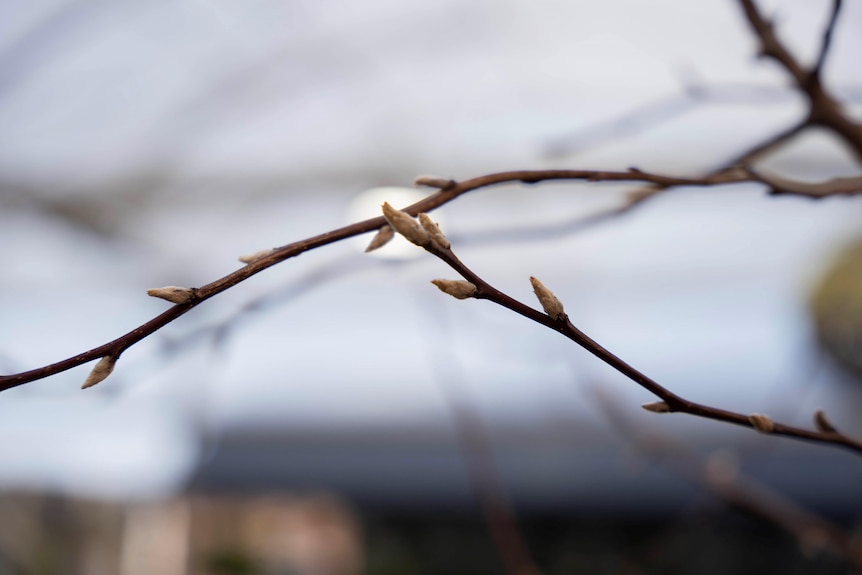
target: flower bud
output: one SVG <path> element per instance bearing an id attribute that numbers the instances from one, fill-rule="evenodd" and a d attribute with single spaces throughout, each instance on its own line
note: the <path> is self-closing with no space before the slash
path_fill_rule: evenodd
<path id="1" fill-rule="evenodd" d="M 450 242 L 439 228 L 439 224 L 435 223 L 426 213 L 421 213 L 417 216 L 421 225 L 428 233 L 432 240 L 440 247 L 444 249 L 450 249 Z"/>
<path id="2" fill-rule="evenodd" d="M 167 287 L 157 288 L 147 290 L 147 294 L 153 297 L 160 298 L 175 304 L 182 304 L 187 303 L 193 300 L 195 296 L 195 291 L 190 288 L 174 286 L 165 286 Z"/>
<path id="3" fill-rule="evenodd" d="M 759 432 L 764 433 L 771 433 L 774 429 L 774 422 L 768 416 L 761 414 L 751 414 L 748 418 L 753 428 Z"/>
<path id="4" fill-rule="evenodd" d="M 103 356 L 100 360 L 93 368 L 83 384 L 81 389 L 85 389 L 94 386 L 107 378 L 113 370 L 116 362 L 116 358 L 109 356 Z"/>
<path id="5" fill-rule="evenodd" d="M 385 225 L 380 228 L 366 248 L 364 253 L 369 253 L 382 247 L 389 243 L 394 236 L 394 231 L 392 227 L 388 225 Z"/>
<path id="6" fill-rule="evenodd" d="M 415 219 L 405 212 L 393 208 L 387 201 L 382 206 L 383 214 L 389 225 L 411 242 L 419 246 L 426 246 L 431 240 L 429 234 Z"/>
<path id="7" fill-rule="evenodd" d="M 241 256 L 237 259 L 242 263 L 249 264 L 269 255 L 275 251 L 274 249 L 268 249 Z"/>
<path id="8" fill-rule="evenodd" d="M 669 405 L 664 401 L 660 401 L 658 402 L 648 403 L 641 406 L 645 410 L 656 413 L 667 413 L 671 411 Z"/>
<path id="9" fill-rule="evenodd" d="M 477 290 L 476 286 L 471 282 L 460 280 L 435 279 L 431 282 L 442 291 L 458 299 L 467 299 L 472 297 L 476 294 Z"/>
<path id="10" fill-rule="evenodd" d="M 536 278 L 531 276 L 530 280 L 536 296 L 543 308 L 546 314 L 556 321 L 565 316 L 563 306 L 559 299 Z"/>

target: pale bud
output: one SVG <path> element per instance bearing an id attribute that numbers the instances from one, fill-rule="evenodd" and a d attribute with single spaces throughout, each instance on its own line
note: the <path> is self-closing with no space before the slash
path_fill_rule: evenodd
<path id="1" fill-rule="evenodd" d="M 421 213 L 417 216 L 422 227 L 426 230 L 433 241 L 440 247 L 444 249 L 450 249 L 450 242 L 439 228 L 439 224 L 435 223 L 426 213 Z"/>
<path id="2" fill-rule="evenodd" d="M 761 414 L 751 414 L 748 418 L 753 428 L 759 432 L 764 433 L 770 433 L 774 431 L 774 422 L 768 416 Z"/>
<path id="3" fill-rule="evenodd" d="M 656 413 L 667 413 L 671 411 L 669 404 L 664 401 L 658 401 L 660 402 L 647 403 L 640 406 L 645 410 Z"/>
<path id="4" fill-rule="evenodd" d="M 174 286 L 165 286 L 167 287 L 157 288 L 147 290 L 147 294 L 152 297 L 156 297 L 177 304 L 182 304 L 187 303 L 193 300 L 195 296 L 195 290 L 190 288 Z"/>
<path id="5" fill-rule="evenodd" d="M 535 294 L 546 314 L 553 319 L 558 320 L 565 316 L 563 306 L 559 299 L 536 278 L 531 276 L 530 279 Z"/>
<path id="6" fill-rule="evenodd" d="M 422 175 L 415 178 L 414 184 L 418 186 L 423 186 L 444 189 L 456 183 L 452 180 L 441 177 L 426 175 Z"/>
<path id="7" fill-rule="evenodd" d="M 431 239 L 428 233 L 415 219 L 405 212 L 393 208 L 387 201 L 382 206 L 383 214 L 389 225 L 402 235 L 409 241 L 419 246 L 424 246 L 428 244 Z"/>
<path id="8" fill-rule="evenodd" d="M 385 225 L 380 228 L 366 248 L 364 253 L 369 253 L 382 247 L 389 243 L 394 236 L 394 231 L 392 227 L 388 225 Z"/>
<path id="9" fill-rule="evenodd" d="M 83 384 L 81 389 L 85 389 L 94 386 L 107 378 L 113 370 L 116 362 L 116 359 L 110 356 L 103 356 L 100 360 L 93 368 Z"/>
<path id="10" fill-rule="evenodd" d="M 460 280 L 435 279 L 431 282 L 442 291 L 458 299 L 465 299 L 473 297 L 477 291 L 477 287 L 471 282 Z"/>
<path id="11" fill-rule="evenodd" d="M 826 433 L 834 433 L 838 431 L 831 423 L 827 418 L 822 410 L 817 410 L 814 416 L 815 425 L 816 425 L 819 431 Z"/>
<path id="12" fill-rule="evenodd" d="M 241 256 L 237 259 L 242 263 L 249 264 L 269 255 L 275 251 L 274 249 L 266 249 L 249 254 Z"/>

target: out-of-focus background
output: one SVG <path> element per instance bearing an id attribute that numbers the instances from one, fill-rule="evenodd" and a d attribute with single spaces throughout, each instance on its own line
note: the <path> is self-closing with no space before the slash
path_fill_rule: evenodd
<path id="1" fill-rule="evenodd" d="M 681 463 L 718 462 L 853 530 L 862 515 L 862 462 L 847 452 L 768 437 L 687 416 L 655 416 L 638 408 L 653 398 L 566 340 L 488 303 L 448 299 L 428 282 L 453 273 L 420 250 L 397 242 L 373 256 L 361 254 L 368 237 L 306 253 L 218 296 L 125 353 L 110 379 L 82 393 L 88 365 L 0 395 L 0 573 L 493 573 L 502 569 L 479 503 L 489 490 L 510 504 L 537 565 L 546 573 L 745 572 L 844 572 L 828 556 L 800 547 L 778 528 L 733 512 L 678 471 Z M 703 173 L 797 120 L 806 109 L 781 69 L 753 58 L 757 45 L 737 3 L 727 0 L 548 2 L 147 1 L 3 1 L 0 9 L 0 373 L 15 373 L 62 359 L 115 338 L 163 311 L 168 303 L 145 296 L 147 287 L 203 285 L 237 268 L 239 255 L 284 244 L 373 215 L 382 199 L 407 205 L 415 175 L 428 173 L 458 179 L 506 169 L 561 167 L 624 169 L 630 166 L 680 175 Z M 562 299 L 575 325 L 667 387 L 695 401 L 806 425 L 817 408 L 850 434 L 862 435 L 862 384 L 817 343 L 810 314 L 812 293 L 843 249 L 860 239 L 860 199 L 768 198 L 758 186 L 676 190 L 595 227 L 578 222 L 622 204 L 633 186 L 564 184 L 480 190 L 434 213 L 462 259 L 497 287 L 531 303 L 530 274 L 538 277 Z M 811 181 L 860 173 L 851 155 L 827 132 L 812 132 L 767 159 L 762 168 Z M 844 6 L 824 78 L 852 112 L 862 100 L 862 4 Z M 790 48 L 808 63 L 817 51 L 831 2 L 796 0 L 763 3 Z"/>

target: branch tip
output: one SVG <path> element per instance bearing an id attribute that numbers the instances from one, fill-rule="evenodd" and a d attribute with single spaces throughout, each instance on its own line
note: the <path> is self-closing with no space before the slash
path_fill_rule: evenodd
<path id="1" fill-rule="evenodd" d="M 407 213 L 392 207 L 387 201 L 382 206 L 383 215 L 389 224 L 397 232 L 403 236 L 409 241 L 421 247 L 427 246 L 431 239 L 427 231 L 411 216 Z"/>
<path id="2" fill-rule="evenodd" d="M 195 298 L 195 290 L 191 288 L 172 286 L 167 286 L 159 288 L 155 288 L 147 290 L 148 296 L 159 298 L 175 304 L 181 304 L 188 303 Z"/>
<path id="3" fill-rule="evenodd" d="M 563 305 L 557 297 L 536 278 L 531 275 L 530 279 L 535 295 L 542 306 L 546 314 L 556 321 L 566 316 L 565 315 Z"/>
<path id="4" fill-rule="evenodd" d="M 442 291 L 458 299 L 467 299 L 475 296 L 478 290 L 474 284 L 468 281 L 460 280 L 435 279 L 431 282 Z"/>
<path id="5" fill-rule="evenodd" d="M 96 385 L 107 378 L 112 372 L 116 363 L 116 358 L 109 356 L 103 356 L 100 360 L 94 367 L 82 385 L 81 389 L 86 389 Z"/>

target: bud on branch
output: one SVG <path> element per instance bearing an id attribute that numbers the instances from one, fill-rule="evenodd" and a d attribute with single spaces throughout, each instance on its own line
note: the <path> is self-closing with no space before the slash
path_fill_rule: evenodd
<path id="1" fill-rule="evenodd" d="M 82 385 L 82 390 L 96 385 L 107 378 L 112 372 L 116 363 L 116 359 L 110 356 L 103 356 L 100 360 L 94 367 Z"/>
<path id="2" fill-rule="evenodd" d="M 478 288 L 472 283 L 467 281 L 457 280 L 436 279 L 431 282 L 442 291 L 458 299 L 467 299 L 475 296 Z"/>
<path id="3" fill-rule="evenodd" d="M 565 316 L 563 306 L 559 299 L 536 278 L 531 276 L 530 279 L 535 294 L 546 314 L 556 321 Z"/>
<path id="4" fill-rule="evenodd" d="M 405 212 L 396 209 L 386 202 L 382 206 L 383 215 L 391 227 L 403 236 L 409 241 L 421 247 L 426 246 L 431 240 L 428 233 L 415 219 Z"/>
<path id="5" fill-rule="evenodd" d="M 427 231 L 433 242 L 437 244 L 441 248 L 446 249 L 450 249 L 450 243 L 449 241 L 440 229 L 438 224 L 433 221 L 426 213 L 420 213 L 418 216 L 421 226 Z"/>
<path id="6" fill-rule="evenodd" d="M 175 304 L 182 304 L 187 303 L 193 300 L 195 296 L 194 289 L 175 286 L 165 286 L 167 287 L 157 288 L 147 290 L 147 294 L 152 297 L 160 298 Z"/>

